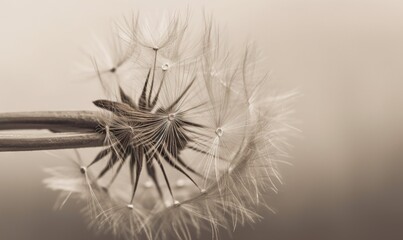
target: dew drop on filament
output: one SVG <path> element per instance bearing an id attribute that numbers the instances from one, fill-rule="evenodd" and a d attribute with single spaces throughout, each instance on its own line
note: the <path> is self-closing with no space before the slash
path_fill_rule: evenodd
<path id="1" fill-rule="evenodd" d="M 185 186 L 185 181 L 182 179 L 178 179 L 176 182 L 176 187 L 181 188 Z"/>
<path id="2" fill-rule="evenodd" d="M 217 128 L 215 132 L 218 137 L 221 137 L 222 136 L 224 132 L 222 128 L 218 127 L 220 128 Z"/>
<path id="3" fill-rule="evenodd" d="M 148 189 L 152 187 L 153 187 L 153 185 L 152 181 L 147 180 L 149 181 L 144 182 L 143 187 L 144 185 L 144 188 Z"/>
<path id="4" fill-rule="evenodd" d="M 173 121 L 175 118 L 175 114 L 174 113 L 170 113 L 168 116 L 168 120 L 171 121 Z"/>
<path id="5" fill-rule="evenodd" d="M 169 64 L 168 63 L 164 63 L 161 67 L 163 71 L 167 71 L 169 68 Z"/>

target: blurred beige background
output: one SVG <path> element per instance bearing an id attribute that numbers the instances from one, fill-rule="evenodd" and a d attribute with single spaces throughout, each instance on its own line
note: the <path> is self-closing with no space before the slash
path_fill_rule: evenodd
<path id="1" fill-rule="evenodd" d="M 226 28 L 230 37 L 240 42 L 246 39 L 256 40 L 267 59 L 267 65 L 280 90 L 299 89 L 303 95 L 295 104 L 297 124 L 302 131 L 301 137 L 293 139 L 293 167 L 283 167 L 285 182 L 278 195 L 271 196 L 271 205 L 279 212 L 275 215 L 269 213 L 263 221 L 252 228 L 239 228 L 233 235 L 234 239 L 310 240 L 345 239 L 403 239 L 403 142 L 403 93 L 403 2 L 395 0 L 236 0 L 181 1 L 77 0 L 64 1 L 40 0 L 0 0 L 0 112 L 20 111 L 94 109 L 90 102 L 103 95 L 96 81 L 80 81 L 74 71 L 82 56 L 79 47 L 91 40 L 91 34 L 101 30 L 113 20 L 131 11 L 150 11 L 183 8 L 188 4 L 195 13 L 203 7 L 214 14 L 218 22 Z M 62 160 L 42 152 L 28 153 L 0 153 L 0 240 L 51 239 L 111 239 L 110 236 L 98 236 L 88 230 L 79 212 L 79 206 L 72 205 L 61 211 L 52 211 L 57 194 L 44 188 L 41 182 L 45 175 L 41 169 L 45 167 L 64 164 Z"/>

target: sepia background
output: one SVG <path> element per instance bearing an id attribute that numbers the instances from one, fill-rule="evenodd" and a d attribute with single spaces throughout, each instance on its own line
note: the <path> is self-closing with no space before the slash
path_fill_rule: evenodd
<path id="1" fill-rule="evenodd" d="M 90 42 L 93 35 L 109 26 L 111 22 L 130 12 L 149 12 L 190 8 L 192 12 L 199 12 L 204 8 L 207 12 L 212 13 L 231 39 L 240 43 L 254 39 L 266 57 L 266 63 L 279 90 L 299 90 L 301 95 L 294 104 L 296 124 L 301 131 L 300 136 L 289 140 L 295 146 L 291 151 L 293 166 L 283 166 L 282 171 L 285 181 L 278 194 L 270 196 L 270 205 L 277 210 L 277 214 L 266 214 L 264 220 L 252 227 L 239 227 L 233 235 L 233 239 L 309 240 L 346 239 L 403 239 L 403 93 L 403 2 L 396 0 L 209 0 L 204 1 L 108 0 L 67 1 L 41 0 L 0 0 L 0 112 L 48 110 L 95 110 L 90 101 L 102 97 L 102 91 L 95 80 L 81 80 L 76 70 L 83 58 L 81 48 Z M 43 187 L 44 168 L 65 164 L 64 156 L 70 153 L 63 151 L 58 159 L 48 152 L 0 153 L 0 240 L 101 239 L 113 239 L 109 235 L 97 235 L 88 229 L 77 205 L 71 204 L 59 211 L 52 210 L 58 194 Z M 232 239 L 223 233 L 223 239 Z"/>

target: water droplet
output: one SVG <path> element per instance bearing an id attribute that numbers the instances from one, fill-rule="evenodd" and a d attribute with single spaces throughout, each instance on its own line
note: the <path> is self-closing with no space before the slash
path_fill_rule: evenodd
<path id="1" fill-rule="evenodd" d="M 172 201 L 168 200 L 165 201 L 165 206 L 168 207 L 172 206 Z"/>
<path id="2" fill-rule="evenodd" d="M 222 136 L 224 131 L 223 130 L 223 129 L 219 127 L 220 128 L 217 128 L 215 132 L 218 137 L 221 137 Z"/>
<path id="3" fill-rule="evenodd" d="M 129 209 L 133 209 L 134 205 L 133 207 L 133 204 L 128 204 L 127 207 Z"/>
<path id="4" fill-rule="evenodd" d="M 163 71 L 167 71 L 169 68 L 170 67 L 168 63 L 164 63 L 161 67 Z"/>
<path id="5" fill-rule="evenodd" d="M 185 186 L 185 181 L 182 179 L 178 179 L 176 182 L 176 187 L 181 188 Z"/>
<path id="6" fill-rule="evenodd" d="M 174 200 L 174 206 L 179 206 L 180 204 L 180 202 L 176 200 Z"/>
<path id="7" fill-rule="evenodd" d="M 205 192 L 206 194 L 206 189 L 201 189 L 200 192 L 204 194 Z"/>
<path id="8" fill-rule="evenodd" d="M 144 188 L 150 189 L 149 188 L 153 187 L 153 185 L 152 181 L 147 181 L 143 183 Z"/>
<path id="9" fill-rule="evenodd" d="M 173 121 L 175 118 L 175 113 L 170 113 L 168 116 L 168 120 L 171 121 Z"/>

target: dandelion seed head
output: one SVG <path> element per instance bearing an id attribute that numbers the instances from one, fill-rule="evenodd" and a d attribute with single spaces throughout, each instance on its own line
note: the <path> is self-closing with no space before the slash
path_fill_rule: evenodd
<path id="1" fill-rule="evenodd" d="M 256 73 L 255 49 L 249 45 L 243 54 L 224 48 L 217 29 L 210 19 L 206 17 L 205 26 L 195 39 L 191 34 L 188 16 L 176 13 L 156 23 L 139 17 L 128 18 L 121 26 L 116 42 L 125 43 L 116 46 L 108 65 L 105 60 L 92 59 L 96 75 L 109 98 L 93 101 L 102 112 L 100 119 L 100 134 L 105 134 L 105 147 L 90 161 L 76 167 L 73 174 L 61 174 L 57 171 L 51 171 L 52 177 L 44 182 L 52 189 L 74 194 L 68 197 L 88 200 L 87 212 L 92 226 L 99 230 L 109 231 L 129 239 L 137 239 L 144 236 L 150 239 L 189 239 L 206 229 L 210 230 L 214 239 L 218 237 L 220 228 L 233 230 L 238 224 L 252 223 L 261 217 L 256 212 L 259 207 L 265 204 L 264 196 L 270 188 L 275 191 L 281 180 L 277 165 L 286 153 L 286 134 L 290 127 L 286 123 L 286 115 L 292 112 L 282 103 L 289 98 L 275 97 L 268 92 L 267 75 Z"/>

